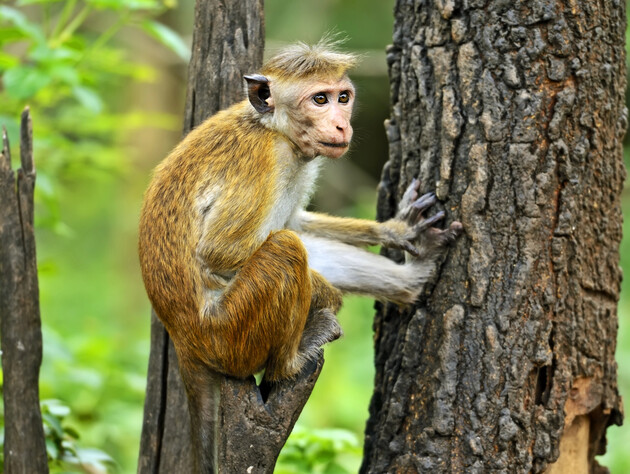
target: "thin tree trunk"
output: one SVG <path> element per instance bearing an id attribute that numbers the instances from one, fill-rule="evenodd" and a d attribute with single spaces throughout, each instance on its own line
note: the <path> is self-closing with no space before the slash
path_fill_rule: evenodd
<path id="1" fill-rule="evenodd" d="M 366 432 L 363 472 L 541 472 L 557 459 L 550 472 L 598 472 L 594 455 L 604 452 L 606 426 L 623 422 L 614 358 L 621 273 L 618 266 L 621 234 L 620 196 L 625 175 L 622 158 L 622 138 L 626 128 L 624 31 L 626 22 L 624 1 L 525 1 L 447 0 L 425 1 L 397 0 L 394 43 L 388 51 L 391 82 L 392 115 L 386 127 L 390 145 L 390 158 L 383 172 L 378 205 L 379 219 L 394 216 L 398 199 L 413 176 L 420 176 L 425 191 L 435 189 L 449 218 L 462 221 L 466 232 L 449 254 L 424 302 L 408 311 L 381 305 L 376 320 L 376 382 Z M 400 260 L 399 251 L 387 254 Z"/>
<path id="2" fill-rule="evenodd" d="M 46 447 L 39 401 L 39 373 L 42 357 L 42 339 L 34 230 L 33 197 L 35 182 L 35 170 L 33 161 L 31 117 L 28 108 L 22 113 L 20 144 L 21 167 L 17 174 L 17 181 L 11 166 L 10 150 L 6 130 L 3 130 L 2 149 L 0 156 L 0 321 L 2 356 L 4 415 L 4 468 L 6 473 L 17 474 L 48 473 Z"/>
<path id="3" fill-rule="evenodd" d="M 272 472 L 278 455 L 310 394 L 321 369 L 321 360 L 294 381 L 263 388 L 263 395 L 252 376 L 246 380 L 234 380 L 215 373 L 212 390 L 216 395 L 213 410 L 215 421 L 209 443 L 215 472 Z M 247 0 L 211 1 L 197 0 L 191 62 L 189 69 L 188 90 L 184 126 L 185 134 L 208 117 L 244 98 L 243 75 L 257 71 L 262 63 L 264 44 L 263 17 L 263 0 Z M 151 348 L 144 423 L 141 442 L 138 472 L 143 474 L 154 473 L 193 473 L 193 460 L 191 455 L 190 428 L 186 398 L 173 346 L 163 326 L 153 313 L 151 329 Z"/>

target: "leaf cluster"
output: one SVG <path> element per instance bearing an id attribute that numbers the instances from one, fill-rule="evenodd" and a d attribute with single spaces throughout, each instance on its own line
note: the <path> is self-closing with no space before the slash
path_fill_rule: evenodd
<path id="1" fill-rule="evenodd" d="M 131 423 L 139 426 L 141 422 L 129 416 L 132 405 L 141 415 L 144 378 L 135 380 L 145 369 L 146 363 L 108 366 L 115 336 L 94 336 L 76 329 L 89 324 L 91 314 L 77 295 L 88 280 L 82 272 L 73 289 L 72 304 L 65 306 L 62 326 L 82 340 L 80 347 L 90 348 L 82 352 L 67 340 L 67 333 L 61 342 L 55 339 L 55 312 L 50 306 L 51 295 L 59 292 L 51 286 L 59 267 L 65 269 L 77 262 L 71 259 L 85 239 L 57 239 L 57 235 L 71 236 L 75 228 L 78 235 L 86 231 L 82 221 L 95 212 L 94 200 L 101 186 L 94 185 L 97 179 L 103 184 L 112 182 L 112 177 L 124 178 L 131 165 L 129 135 L 141 127 L 152 127 L 171 130 L 179 127 L 179 117 L 136 110 L 131 105 L 131 85 L 155 81 L 157 74 L 153 67 L 134 58 L 128 40 L 143 35 L 157 40 L 171 50 L 174 58 L 183 63 L 188 57 L 188 47 L 176 33 L 158 21 L 161 14 L 176 5 L 173 0 L 19 0 L 1 3 L 0 11 L 0 125 L 5 125 L 14 148 L 18 141 L 20 111 L 29 104 L 33 116 L 34 152 L 37 171 L 36 202 L 40 287 L 43 304 L 44 358 L 40 386 L 47 397 L 61 398 L 72 404 L 72 411 L 60 402 L 46 401 L 42 406 L 50 468 L 54 472 L 110 472 L 112 465 L 111 458 L 102 451 L 84 447 L 78 441 L 80 431 L 85 444 L 101 447 L 121 459 L 116 441 Z M 62 242 L 75 249 L 58 261 L 52 241 L 58 246 Z M 87 197 L 70 209 L 66 206 L 79 187 Z M 104 410 L 119 417 L 119 424 L 105 423 L 98 417 Z M 103 393 L 102 385 L 113 386 L 117 393 Z M 98 203 L 111 201 L 111 197 L 98 194 Z M 105 399 L 86 399 L 86 392 Z M 102 382 L 109 377 L 120 382 L 116 384 Z M 87 358 L 73 361 L 75 352 Z M 107 275 L 102 266 L 94 275 Z M 12 157 L 19 160 L 19 153 L 13 149 Z M 0 402 L 0 426 L 4 423 Z M 101 289 L 92 281 L 95 291 Z M 77 213 L 82 218 L 72 220 Z M 94 435 L 96 425 L 99 436 Z"/>
<path id="2" fill-rule="evenodd" d="M 318 429 L 308 430 L 297 425 L 287 441 L 280 455 L 274 472 L 278 474 L 304 473 L 341 474 L 355 472 L 355 466 L 360 463 L 362 452 L 357 436 L 353 432 L 342 429 Z"/>
<path id="3" fill-rule="evenodd" d="M 107 453 L 95 448 L 82 447 L 78 442 L 79 434 L 75 429 L 65 423 L 65 418 L 71 413 L 71 409 L 58 400 L 51 399 L 40 402 L 44 430 L 47 454 L 51 472 L 66 473 L 77 472 L 81 473 L 108 472 L 108 467 L 114 466 L 115 462 Z M 4 471 L 4 428 L 3 417 L 0 417 L 0 472 Z"/>
<path id="4" fill-rule="evenodd" d="M 125 95 L 130 84 L 154 81 L 156 74 L 153 68 L 130 58 L 129 48 L 118 39 L 123 33 L 137 30 L 158 40 L 184 60 L 188 60 L 188 48 L 175 32 L 155 19 L 166 10 L 175 6 L 174 0 L 18 0 L 12 4 L 0 6 L 0 73 L 2 85 L 0 89 L 0 123 L 6 125 L 10 137 L 18 137 L 17 117 L 25 105 L 30 105 L 34 121 L 34 140 L 39 182 L 36 201 L 39 206 L 36 225 L 63 233 L 68 230 L 62 223 L 56 192 L 57 188 L 75 180 L 96 178 L 125 172 L 128 166 L 129 149 L 124 143 L 125 134 L 140 126 L 173 127 L 176 122 L 171 116 L 129 110 Z"/>

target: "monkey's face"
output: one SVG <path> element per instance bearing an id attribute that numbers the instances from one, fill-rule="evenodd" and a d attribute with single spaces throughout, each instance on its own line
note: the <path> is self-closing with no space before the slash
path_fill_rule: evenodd
<path id="1" fill-rule="evenodd" d="M 319 81 L 308 85 L 298 97 L 296 111 L 291 114 L 295 116 L 295 127 L 292 131 L 292 139 L 306 156 L 324 156 L 335 159 L 341 157 L 348 149 L 352 136 L 353 131 L 350 123 L 353 107 L 355 92 L 354 87 L 348 78 L 344 77 L 338 80 L 328 81 Z"/>

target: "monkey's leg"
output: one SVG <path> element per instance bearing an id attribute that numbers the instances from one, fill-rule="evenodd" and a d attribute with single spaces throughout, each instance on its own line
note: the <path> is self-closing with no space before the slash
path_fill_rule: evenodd
<path id="1" fill-rule="evenodd" d="M 208 304 L 206 313 L 173 338 L 178 354 L 181 372 L 188 396 L 192 439 L 197 472 L 205 474 L 215 472 L 216 426 L 215 411 L 217 402 L 218 372 L 241 378 L 249 376 L 265 367 L 273 380 L 290 377 L 300 371 L 304 358 L 299 355 L 298 350 L 311 303 L 311 279 L 305 248 L 295 233 L 288 231 L 280 231 L 272 234 L 249 259 L 232 280 L 221 296 Z"/>
<path id="2" fill-rule="evenodd" d="M 322 275 L 311 269 L 312 295 L 311 306 L 299 347 L 299 353 L 303 355 L 307 360 L 316 360 L 319 354 L 321 347 L 326 343 L 331 342 L 339 338 L 343 333 L 341 328 L 337 321 L 336 314 L 342 303 L 342 293 L 328 282 Z"/>
<path id="3" fill-rule="evenodd" d="M 430 264 L 414 268 L 410 265 L 399 265 L 384 257 L 344 243 L 307 234 L 300 235 L 308 253 L 310 266 L 324 276 L 331 284 L 345 293 L 353 293 L 373 296 L 377 299 L 398 302 L 405 302 L 415 299 L 419 286 L 430 277 L 434 265 Z"/>
<path id="4" fill-rule="evenodd" d="M 283 230 L 271 234 L 268 238 L 245 263 L 218 298 L 210 296 L 204 307 L 205 313 L 201 320 L 203 331 L 195 340 L 207 341 L 197 355 L 202 361 L 206 355 L 207 365 L 217 371 L 238 377 L 248 376 L 266 367 L 267 377 L 278 380 L 297 374 L 305 361 L 305 355 L 300 352 L 299 347 L 310 309 L 338 308 L 341 301 L 339 292 L 320 276 L 313 275 L 308 267 L 306 250 L 302 242 L 293 231 Z M 326 341 L 332 340 L 339 330 L 334 326 L 320 336 Z"/>
<path id="5" fill-rule="evenodd" d="M 250 375 L 265 367 L 276 378 L 286 378 L 298 372 L 302 366 L 298 351 L 298 347 L 310 308 L 312 287 L 305 248 L 296 234 L 290 231 L 283 230 L 271 234 L 239 271 L 214 306 L 214 315 L 207 316 L 210 320 L 217 319 L 213 324 L 220 332 L 214 341 L 222 346 L 218 359 L 222 366 L 223 372 L 239 377 Z M 208 335 L 212 337 L 211 330 Z"/>

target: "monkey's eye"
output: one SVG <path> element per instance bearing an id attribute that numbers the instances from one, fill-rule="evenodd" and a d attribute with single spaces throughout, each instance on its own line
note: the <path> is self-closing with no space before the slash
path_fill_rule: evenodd
<path id="1" fill-rule="evenodd" d="M 349 102 L 350 96 L 349 92 L 348 91 L 344 91 L 340 93 L 338 99 L 339 102 L 344 104 Z"/>
<path id="2" fill-rule="evenodd" d="M 318 93 L 313 96 L 313 100 L 316 104 L 321 105 L 325 104 L 329 101 L 324 93 Z"/>

